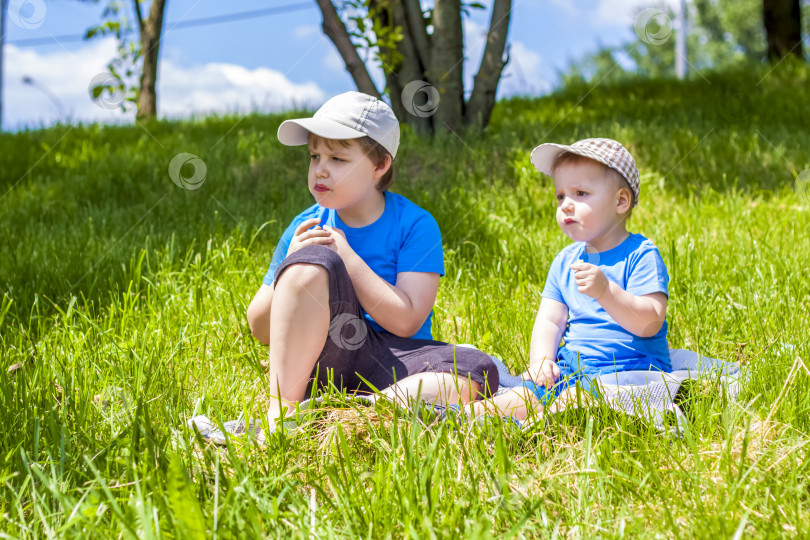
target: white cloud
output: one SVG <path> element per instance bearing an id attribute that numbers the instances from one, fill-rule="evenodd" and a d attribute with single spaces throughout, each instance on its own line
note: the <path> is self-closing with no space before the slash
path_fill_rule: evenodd
<path id="1" fill-rule="evenodd" d="M 541 75 L 541 56 L 530 49 L 522 42 L 512 42 L 509 53 L 510 60 L 505 69 L 499 87 L 499 95 L 536 95 L 546 93 L 552 89 L 552 83 Z"/>
<path id="2" fill-rule="evenodd" d="M 100 108 L 90 98 L 88 89 L 91 79 L 99 73 L 107 71 L 106 64 L 117 54 L 114 38 L 91 41 L 79 50 L 69 52 L 61 49 L 51 52 L 41 53 L 31 48 L 23 49 L 7 44 L 4 80 L 4 126 L 15 128 L 29 125 L 34 127 L 53 123 L 58 120 L 111 121 L 126 119 L 122 114 Z M 23 84 L 23 77 L 30 77 L 34 82 L 34 86 Z"/>
<path id="3" fill-rule="evenodd" d="M 592 0 L 576 2 L 569 0 L 523 0 L 528 4 L 537 6 L 550 4 L 574 20 L 579 19 L 584 30 L 594 27 L 599 28 L 632 28 L 636 14 L 644 8 L 650 8 L 661 9 L 665 6 L 670 8 L 677 12 L 680 0 Z"/>
<path id="4" fill-rule="evenodd" d="M 6 46 L 6 66 L 4 96 L 4 127 L 14 129 L 52 124 L 59 120 L 90 122 L 132 122 L 134 111 L 107 110 L 100 107 L 91 100 L 88 89 L 91 79 L 107 70 L 106 65 L 116 54 L 116 45 L 113 38 L 92 41 L 71 52 L 60 50 L 41 53 L 32 48 L 21 49 L 11 45 Z M 158 82 L 158 110 L 161 117 L 174 117 L 219 112 L 275 111 L 296 106 L 318 107 L 327 98 L 324 92 L 315 82 L 295 83 L 279 72 L 268 68 L 248 69 L 240 65 L 221 63 L 211 63 L 200 65 L 182 65 L 171 59 L 162 59 L 159 67 Z M 46 94 L 50 91 L 61 105 L 61 111 Z M 35 80 L 35 86 L 21 82 L 24 76 Z"/>
<path id="5" fill-rule="evenodd" d="M 677 11 L 679 0 L 599 0 L 596 9 L 592 10 L 580 10 L 580 14 L 585 14 L 593 25 L 597 27 L 618 27 L 631 28 L 634 23 L 634 18 L 641 9 L 648 7 L 660 8 L 665 5 Z"/>
<path id="6" fill-rule="evenodd" d="M 295 84 L 278 71 L 265 68 L 248 69 L 235 64 L 213 63 L 196 66 L 180 66 L 165 61 L 161 66 L 158 82 L 158 105 L 161 116 L 175 117 L 201 113 L 222 112 L 276 111 L 292 107 L 316 107 L 326 100 L 325 93 L 314 82 Z"/>

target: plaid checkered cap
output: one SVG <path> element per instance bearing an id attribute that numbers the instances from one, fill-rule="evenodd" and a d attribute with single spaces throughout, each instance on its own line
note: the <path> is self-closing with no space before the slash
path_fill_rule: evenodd
<path id="1" fill-rule="evenodd" d="M 379 143 L 391 154 L 392 158 L 396 156 L 400 138 L 399 123 L 392 109 L 384 102 L 372 96 L 354 91 L 350 91 L 331 98 L 310 118 L 296 119 L 284 121 L 278 129 L 278 138 L 281 143 L 288 146 L 306 145 L 309 132 L 324 138 L 340 140 L 361 138 L 367 136 Z"/>
<path id="2" fill-rule="evenodd" d="M 573 153 L 599 162 L 619 172 L 627 181 L 634 195 L 634 207 L 638 202 L 640 191 L 640 182 L 639 173 L 633 157 L 620 143 L 612 139 L 600 138 L 591 138 L 578 141 L 569 146 L 551 143 L 545 143 L 538 146 L 531 152 L 531 163 L 540 171 L 552 177 L 552 168 L 559 156 L 565 152 Z"/>

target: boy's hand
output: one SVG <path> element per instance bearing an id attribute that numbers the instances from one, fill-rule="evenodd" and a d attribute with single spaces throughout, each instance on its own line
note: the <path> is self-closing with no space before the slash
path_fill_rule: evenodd
<path id="1" fill-rule="evenodd" d="M 583 293 L 590 297 L 598 300 L 609 288 L 609 283 L 606 277 L 598 266 L 589 263 L 581 262 L 576 262 L 569 267 L 575 272 L 575 277 L 579 292 Z"/>
<path id="2" fill-rule="evenodd" d="M 521 375 L 524 380 L 530 380 L 539 385 L 545 385 L 546 387 L 550 387 L 556 382 L 560 375 L 560 369 L 556 362 L 548 359 L 543 359 L 542 361 L 530 366 L 528 370 Z"/>
<path id="3" fill-rule="evenodd" d="M 352 250 L 347 241 L 344 231 L 330 226 L 326 226 L 325 231 L 331 234 L 331 237 L 333 241 L 328 247 L 338 253 L 343 258 L 346 254 Z"/>
<path id="4" fill-rule="evenodd" d="M 324 230 L 318 225 L 320 219 L 314 218 L 309 220 L 302 222 L 296 229 L 288 251 L 288 255 L 300 249 L 309 245 L 324 245 L 331 248 L 333 241 L 332 235 L 328 231 Z"/>

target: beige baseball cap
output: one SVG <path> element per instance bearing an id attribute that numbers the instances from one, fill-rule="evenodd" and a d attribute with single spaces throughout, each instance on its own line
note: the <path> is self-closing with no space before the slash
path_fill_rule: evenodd
<path id="1" fill-rule="evenodd" d="M 309 132 L 324 138 L 340 140 L 360 138 L 367 136 L 377 142 L 395 158 L 400 138 L 399 123 L 392 109 L 384 102 L 372 96 L 354 91 L 350 91 L 331 98 L 310 118 L 296 119 L 284 121 L 278 129 L 278 139 L 283 145 L 293 146 L 306 145 Z"/>
<path id="2" fill-rule="evenodd" d="M 634 195 L 634 207 L 638 202 L 640 191 L 640 177 L 635 161 L 631 154 L 617 141 L 605 138 L 592 138 L 580 140 L 570 145 L 563 145 L 552 143 L 545 143 L 538 146 L 531 152 L 531 163 L 540 171 L 551 177 L 554 164 L 559 156 L 565 152 L 569 152 L 595 160 L 619 172 L 627 181 Z"/>

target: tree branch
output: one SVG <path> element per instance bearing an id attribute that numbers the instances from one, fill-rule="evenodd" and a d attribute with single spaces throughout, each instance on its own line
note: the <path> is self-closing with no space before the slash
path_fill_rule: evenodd
<path id="1" fill-rule="evenodd" d="M 411 82 L 425 80 L 424 66 L 420 62 L 420 55 L 412 38 L 414 33 L 402 2 L 395 2 L 392 8 L 392 26 L 400 26 L 403 36 L 396 46 L 403 59 L 398 69 L 387 78 L 391 101 L 400 120 L 415 127 L 420 133 L 432 133 L 432 127 L 429 115 L 416 114 L 415 101 L 416 95 L 403 95 L 403 89 Z M 407 105 L 403 100 L 412 100 Z M 424 29 L 424 22 L 419 23 Z"/>
<path id="2" fill-rule="evenodd" d="M 140 6 L 140 0 L 133 0 L 134 7 L 138 22 L 139 31 L 142 37 L 144 28 L 144 22 Z"/>
<path id="3" fill-rule="evenodd" d="M 487 41 L 479 70 L 474 79 L 474 85 L 465 116 L 465 121 L 467 125 L 477 124 L 484 128 L 488 124 L 491 112 L 495 102 L 497 88 L 502 71 L 506 64 L 503 58 L 506 45 L 506 41 L 511 15 L 511 0 L 494 0 L 490 26 L 487 36 Z"/>
<path id="4" fill-rule="evenodd" d="M 427 33 L 424 17 L 419 0 L 403 0 L 404 5 L 404 9 L 409 30 L 423 70 L 429 69 L 430 64 L 430 38 Z"/>
<path id="5" fill-rule="evenodd" d="M 316 0 L 323 17 L 322 29 L 329 39 L 333 42 L 356 86 L 359 91 L 375 97 L 380 98 L 380 94 L 370 76 L 366 66 L 360 57 L 354 44 L 351 39 L 343 22 L 340 18 L 331 0 Z"/>

